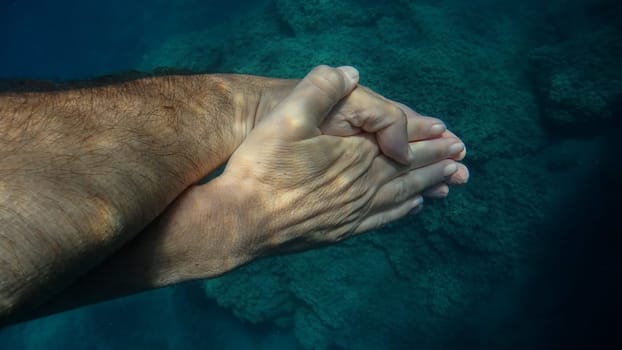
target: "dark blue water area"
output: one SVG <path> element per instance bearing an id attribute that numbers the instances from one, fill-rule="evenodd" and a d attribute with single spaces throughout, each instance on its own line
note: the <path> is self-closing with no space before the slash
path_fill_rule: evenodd
<path id="1" fill-rule="evenodd" d="M 9 78 L 52 79 L 57 80 L 78 79 L 123 72 L 135 69 L 143 54 L 169 36 L 207 28 L 229 20 L 243 9 L 253 5 L 254 1 L 233 0 L 229 1 L 150 1 L 146 0 L 128 1 L 119 0 L 103 1 L 82 1 L 78 0 L 46 1 L 31 0 L 19 1 L 2 0 L 0 7 L 0 77 Z"/>

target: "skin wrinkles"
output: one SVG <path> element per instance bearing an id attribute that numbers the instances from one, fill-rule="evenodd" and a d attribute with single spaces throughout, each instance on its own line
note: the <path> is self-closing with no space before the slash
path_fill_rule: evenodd
<path id="1" fill-rule="evenodd" d="M 0 206 L 19 207 L 25 222 L 7 232 L 5 223 L 16 218 L 0 217 L 0 237 L 11 236 L 0 245 L 11 244 L 15 255 L 9 255 L 28 282 L 0 269 L 1 278 L 10 278 L 11 293 L 0 289 L 0 320 L 18 309 L 26 319 L 175 282 L 220 275 L 258 258 L 330 244 L 404 215 L 414 204 L 396 202 L 393 181 L 408 181 L 422 187 L 408 188 L 410 196 L 444 180 L 437 168 L 397 166 L 393 157 L 390 162 L 380 161 L 401 152 L 386 152 L 382 145 L 395 146 L 384 135 L 353 136 L 364 133 L 347 121 L 369 128 L 397 126 L 406 134 L 403 117 L 391 102 L 359 88 L 335 69 L 325 66 L 316 68 L 305 80 L 287 80 L 239 75 L 208 75 L 151 77 L 107 85 L 70 87 L 37 93 L 0 93 L 0 112 L 12 116 L 0 118 L 0 130 L 28 125 L 26 137 L 22 131 L 11 131 L 21 142 L 17 143 L 0 137 L 0 171 L 4 190 L 11 192 L 11 203 L 1 202 Z M 446 136 L 424 132 L 435 120 L 408 112 L 408 137 L 399 147 L 406 150 L 409 141 Z M 229 159 L 225 173 L 203 186 L 194 184 Z M 377 113 L 394 120 L 388 123 L 367 120 Z M 409 129 L 412 122 L 426 124 L 415 134 Z M 60 291 L 53 299 L 41 308 L 33 307 Z M 41 269 L 27 264 L 33 255 Z M 340 102 L 351 93 L 358 97 L 347 102 Z M 429 158 L 444 154 L 431 148 Z M 45 246 L 46 239 L 54 240 L 53 248 Z M 430 177 L 421 182 L 419 173 Z M 326 130 L 336 130 L 335 134 L 324 134 Z"/>

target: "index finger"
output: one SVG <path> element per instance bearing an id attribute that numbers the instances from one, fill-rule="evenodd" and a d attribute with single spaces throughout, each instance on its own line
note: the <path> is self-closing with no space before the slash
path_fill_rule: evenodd
<path id="1" fill-rule="evenodd" d="M 351 94 L 347 96 L 341 104 L 340 112 L 348 123 L 353 127 L 375 135 L 380 149 L 388 157 L 402 164 L 409 164 L 409 158 L 407 124 L 406 115 L 402 109 L 389 100 L 374 92 L 368 88 L 359 85 Z"/>

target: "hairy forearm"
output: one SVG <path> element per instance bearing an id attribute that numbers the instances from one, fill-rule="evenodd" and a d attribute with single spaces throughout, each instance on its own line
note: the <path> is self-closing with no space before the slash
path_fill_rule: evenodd
<path id="1" fill-rule="evenodd" d="M 173 76 L 137 80 L 115 85 L 42 93 L 2 93 L 0 99 L 0 318 L 27 304 L 36 304 L 62 289 L 131 239 L 170 204 L 178 194 L 223 162 L 240 142 L 236 128 L 247 128 L 244 112 L 234 109 L 235 99 L 224 76 Z"/>
<path id="2" fill-rule="evenodd" d="M 135 238 L 49 301 L 37 308 L 22 313 L 7 321 L 12 323 L 31 319 L 70 309 L 151 289 L 187 281 L 218 276 L 252 260 L 256 255 L 249 247 L 239 240 L 241 230 L 248 229 L 247 217 L 239 215 L 240 212 L 248 213 L 248 191 L 231 192 L 231 185 L 221 185 L 218 179 L 205 185 L 193 186 L 171 204 L 163 214 L 150 224 Z"/>

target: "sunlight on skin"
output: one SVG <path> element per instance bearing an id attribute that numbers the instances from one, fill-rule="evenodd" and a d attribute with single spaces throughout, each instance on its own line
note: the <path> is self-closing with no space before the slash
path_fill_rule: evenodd
<path id="1" fill-rule="evenodd" d="M 112 184 L 124 185 L 129 195 L 141 184 L 147 193 L 169 195 L 175 190 L 171 181 L 180 186 L 187 180 L 190 185 L 140 234 L 59 297 L 47 312 L 189 280 L 217 276 L 263 256 L 306 250 L 347 239 L 421 210 L 424 196 L 439 198 L 446 196 L 450 184 L 463 184 L 468 178 L 468 170 L 456 160 L 464 157 L 464 145 L 438 119 L 421 116 L 407 107 L 393 102 L 358 84 L 358 71 L 349 67 L 334 68 L 320 65 L 299 82 L 249 76 L 223 75 L 150 79 L 127 83 L 122 89 L 151 93 L 143 101 L 157 99 L 162 90 L 172 89 L 174 97 L 196 92 L 204 78 L 208 83 L 207 94 L 226 85 L 228 95 L 216 97 L 207 105 L 200 96 L 190 104 L 175 100 L 178 113 L 187 113 L 193 121 L 202 109 L 215 115 L 232 116 L 233 130 L 218 129 L 218 120 L 204 121 L 207 131 L 221 130 L 212 140 L 203 140 L 196 125 L 172 124 L 191 127 L 185 131 L 190 143 L 166 142 L 178 139 L 177 130 L 146 115 L 136 115 L 145 129 L 138 140 L 126 131 L 136 127 L 132 124 L 112 129 L 115 143 L 102 142 L 99 132 L 87 133 L 88 137 L 66 144 L 68 150 L 83 142 L 113 151 L 116 144 L 126 146 L 125 162 L 113 163 L 114 172 L 105 167 L 99 173 L 118 177 L 90 177 L 93 163 L 100 167 L 110 160 L 119 161 L 94 151 L 85 161 L 90 167 L 78 162 L 70 170 L 84 175 L 86 179 L 77 185 L 107 189 L 100 196 L 106 199 Z M 145 200 L 143 196 L 130 196 L 119 204 L 123 212 L 111 211 L 92 201 L 74 210 L 63 206 L 69 219 L 95 215 L 102 220 L 91 220 L 86 232 L 98 231 L 92 242 L 71 239 L 64 241 L 66 251 L 91 264 L 102 261 L 90 252 L 105 255 L 116 250 L 138 226 L 137 221 L 150 219 L 143 208 L 163 200 Z M 46 284 L 53 276 L 60 288 L 86 264 L 69 264 L 76 259 L 58 263 L 59 269 L 45 262 L 51 277 L 37 281 Z M 118 115 L 118 111 L 106 102 L 109 94 L 122 96 L 130 111 L 141 110 L 112 87 L 91 91 L 101 96 L 100 113 L 104 115 Z M 192 185 L 207 172 L 231 157 L 223 174 L 203 185 Z M 162 156 L 160 166 L 174 171 L 162 171 L 151 162 L 141 163 L 146 157 L 136 157 L 134 149 L 145 149 L 155 156 Z M 168 121 L 177 120 L 169 115 L 171 100 L 164 100 L 160 105 L 145 102 L 153 113 L 169 116 Z M 170 157 L 159 148 L 151 149 L 159 143 L 181 147 L 175 151 L 188 157 Z M 186 160 L 190 173 L 188 179 L 179 181 L 179 160 Z M 47 253 L 48 262 L 58 262 L 57 254 L 45 245 L 38 252 Z M 91 118 L 83 127 L 99 130 L 102 118 Z M 153 172 L 138 175 L 127 165 L 136 163 Z M 200 148 L 213 150 L 202 161 L 193 152 Z M 65 167 L 50 163 L 49 167 L 64 176 Z M 65 238 L 67 230 L 59 226 L 51 230 Z M 67 197 L 67 203 L 77 203 L 76 199 Z M 59 118 L 58 125 L 63 126 L 66 119 Z M 37 290 L 33 283 L 26 291 Z M 18 306 L 22 299 L 11 302 Z M 159 183 L 157 190 L 149 187 Z"/>
<path id="2" fill-rule="evenodd" d="M 466 150 L 463 143 L 451 131 L 447 130 L 444 123 L 439 119 L 421 115 L 404 104 L 388 99 L 361 85 L 357 85 L 352 92 L 337 104 L 326 118 L 320 127 L 323 134 L 338 136 L 350 136 L 368 132 L 376 134 L 378 143 L 384 145 L 383 153 L 399 162 L 401 155 L 400 146 L 406 142 L 405 137 L 410 142 L 440 138 L 453 138 L 462 150 L 453 160 L 462 160 L 466 155 Z M 293 80 L 274 80 L 263 92 L 261 105 L 272 106 L 254 117 L 259 123 L 266 118 L 267 112 L 271 111 L 285 96 L 284 90 L 291 91 L 295 85 Z M 464 165 L 459 164 L 457 172 L 447 179 L 446 183 L 424 191 L 423 196 L 429 198 L 445 198 L 450 191 L 448 185 L 461 185 L 467 182 L 469 177 L 468 170 Z M 393 127 L 395 131 L 383 134 L 377 132 L 381 128 Z M 399 130 L 407 129 L 407 136 L 401 137 Z M 374 123 L 366 122 L 370 118 Z M 401 121 L 405 119 L 405 124 Z"/>
<path id="3" fill-rule="evenodd" d="M 442 136 L 444 129 L 432 127 L 442 122 L 433 118 L 425 118 L 414 113 L 409 116 L 397 105 L 363 88 L 355 90 L 355 85 L 334 73 L 339 70 L 347 74 L 349 69 L 333 69 L 326 67 L 317 67 L 255 127 L 231 158 L 221 178 L 215 182 L 248 189 L 254 199 L 246 199 L 245 203 L 254 203 L 255 210 L 243 210 L 256 213 L 249 221 L 257 220 L 265 230 L 266 237 L 245 237 L 242 241 L 250 240 L 254 243 L 241 246 L 259 246 L 260 255 L 270 252 L 308 249 L 315 245 L 343 239 L 351 235 L 381 226 L 406 214 L 422 203 L 417 194 L 451 179 L 462 168 L 451 159 L 459 157 L 465 146 L 453 135 Z M 407 166 L 380 155 L 372 135 L 361 133 L 378 131 L 398 126 L 402 129 L 405 140 L 422 139 L 411 143 L 409 152 L 389 151 L 397 158 L 407 153 Z M 379 144 L 386 144 L 384 151 L 391 148 L 392 137 L 400 132 L 393 132 L 383 135 L 375 134 Z M 409 119 L 423 127 L 406 129 Z M 386 117 L 381 123 L 376 119 L 378 115 Z M 443 192 L 442 188 L 430 194 L 437 195 Z M 335 138 L 325 133 L 347 136 Z M 282 212 L 289 212 L 285 218 Z"/>

